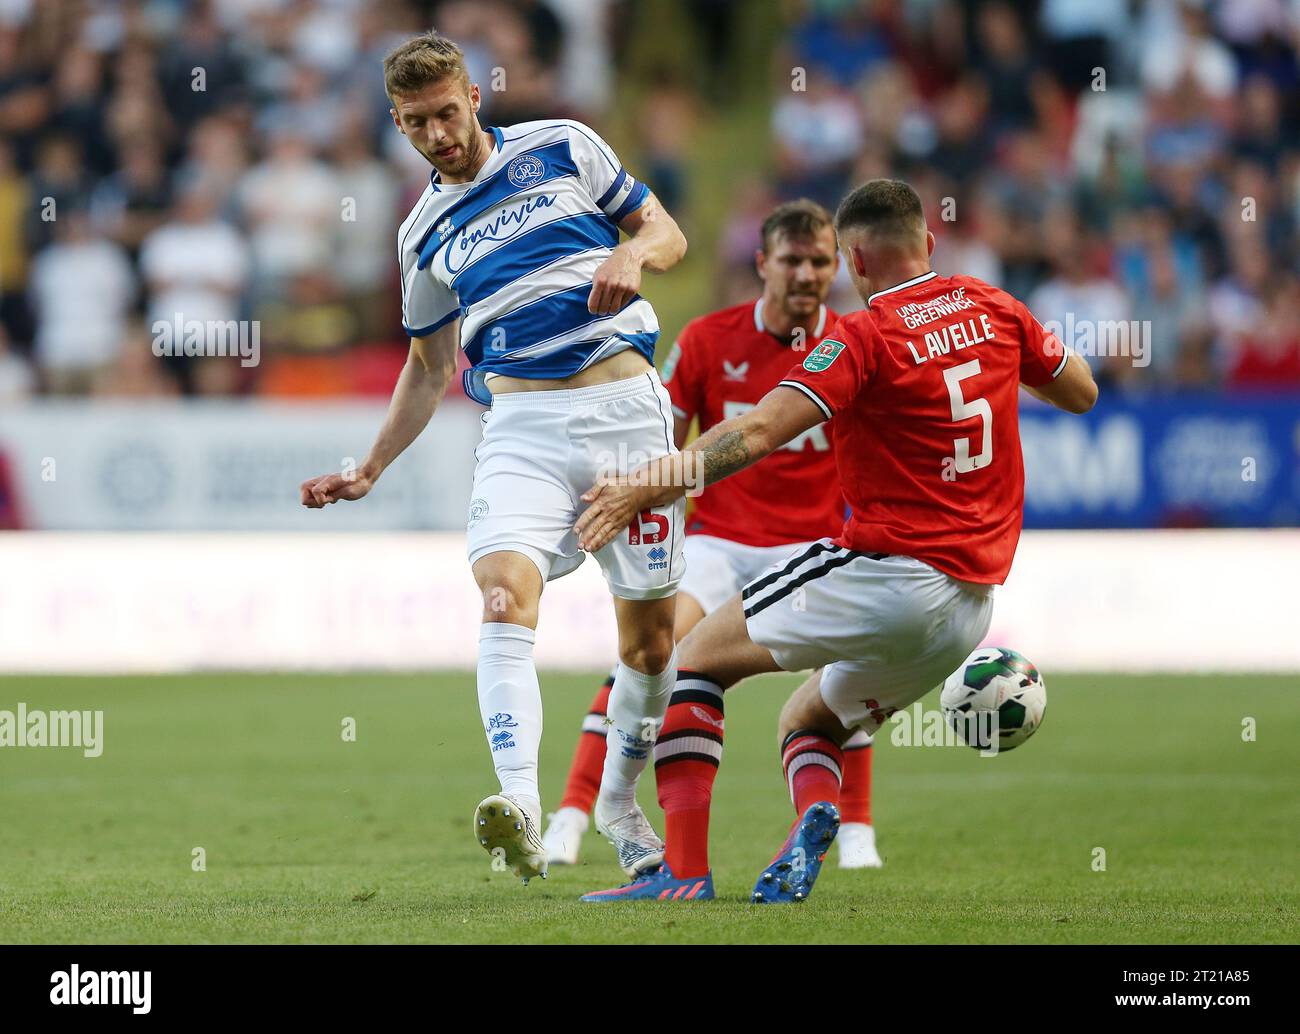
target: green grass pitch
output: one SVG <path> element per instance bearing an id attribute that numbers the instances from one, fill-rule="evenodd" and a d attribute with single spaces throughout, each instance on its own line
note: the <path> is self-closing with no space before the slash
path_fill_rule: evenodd
<path id="1" fill-rule="evenodd" d="M 0 747 L 0 942 L 519 942 L 524 943 L 1295 942 L 1298 931 L 1300 701 L 1295 677 L 1070 677 L 1047 672 L 1050 705 L 1044 727 L 1024 748 L 990 759 L 962 747 L 905 747 L 881 738 L 876 752 L 874 809 L 884 870 L 839 872 L 830 857 L 812 900 L 801 906 L 757 908 L 746 903 L 755 876 L 782 838 L 791 813 L 776 758 L 775 717 L 794 677 L 756 679 L 728 695 L 728 742 L 714 802 L 713 861 L 719 901 L 686 905 L 588 906 L 575 900 L 581 892 L 622 882 L 607 844 L 589 833 L 583 863 L 526 887 L 495 871 L 470 832 L 473 806 L 496 787 L 478 720 L 472 675 L 463 673 L 0 679 L 0 709 L 103 709 L 105 753 L 89 760 L 73 749 Z M 541 764 L 547 807 L 556 805 L 580 720 L 599 677 L 543 673 L 548 723 Z M 341 738 L 344 718 L 356 719 L 356 743 Z M 1256 719 L 1257 740 L 1242 741 L 1242 721 Z M 206 853 L 206 871 L 192 871 L 193 849 Z M 652 779 L 641 796 L 656 822 Z M 1105 850 L 1105 871 L 1094 870 L 1097 847 Z"/>

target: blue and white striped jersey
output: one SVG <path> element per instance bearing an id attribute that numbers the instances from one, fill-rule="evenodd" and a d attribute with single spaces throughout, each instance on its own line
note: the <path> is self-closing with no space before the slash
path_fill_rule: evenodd
<path id="1" fill-rule="evenodd" d="M 615 315 L 594 315 L 586 309 L 594 272 L 619 242 L 618 221 L 644 204 L 649 190 L 626 172 L 608 145 L 586 126 L 570 120 L 548 120 L 490 129 L 496 145 L 473 182 L 444 185 L 434 171 L 431 183 L 400 228 L 398 238 L 405 329 L 410 336 L 425 336 L 460 316 L 460 345 L 473 366 L 465 375 L 465 393 L 486 405 L 492 401 L 483 381 L 492 373 L 532 379 L 563 378 L 630 346 L 652 361 L 660 327 L 652 306 L 638 295 Z"/>

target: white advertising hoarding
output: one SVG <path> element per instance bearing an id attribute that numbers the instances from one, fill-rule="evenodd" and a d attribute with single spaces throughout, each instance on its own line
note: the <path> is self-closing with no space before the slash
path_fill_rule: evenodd
<path id="1" fill-rule="evenodd" d="M 430 533 L 285 535 L 168 533 L 132 534 L 0 533 L 0 671 L 19 672 L 168 672 L 198 670 L 474 668 L 481 604 L 466 561 L 463 535 Z M 1169 532 L 1025 533 L 1009 583 L 999 590 L 988 642 L 1015 646 L 1047 671 L 1300 671 L 1294 590 L 1300 582 L 1300 531 Z M 549 584 L 544 596 L 535 657 L 543 668 L 605 669 L 616 659 L 613 614 L 598 567 L 590 560 L 573 574 Z"/>
<path id="2" fill-rule="evenodd" d="M 189 400 L 182 402 L 48 402 L 0 410 L 0 453 L 7 455 L 23 526 L 48 530 L 193 530 L 216 531 L 463 529 L 471 490 L 475 448 L 483 436 L 479 406 L 453 399 L 435 415 L 427 430 L 393 465 L 363 506 L 333 506 L 326 516 L 300 507 L 298 487 L 305 478 L 361 463 L 385 417 L 386 403 Z"/>

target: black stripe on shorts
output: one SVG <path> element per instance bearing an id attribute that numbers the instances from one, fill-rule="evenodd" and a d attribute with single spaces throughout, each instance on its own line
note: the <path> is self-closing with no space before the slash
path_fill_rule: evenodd
<path id="1" fill-rule="evenodd" d="M 845 549 L 827 542 L 818 541 L 803 551 L 790 558 L 782 568 L 761 577 L 757 580 L 746 585 L 742 591 L 742 598 L 746 600 L 781 578 L 787 576 L 802 563 L 819 555 L 834 550 L 838 551 Z"/>
<path id="2" fill-rule="evenodd" d="M 744 609 L 744 615 L 747 619 L 759 613 L 774 603 L 789 596 L 793 591 L 811 580 L 849 563 L 858 558 L 864 557 L 874 560 L 884 559 L 890 555 L 885 553 L 866 553 L 854 551 L 849 552 L 829 558 L 821 565 L 804 572 L 797 578 L 751 606 Z"/>

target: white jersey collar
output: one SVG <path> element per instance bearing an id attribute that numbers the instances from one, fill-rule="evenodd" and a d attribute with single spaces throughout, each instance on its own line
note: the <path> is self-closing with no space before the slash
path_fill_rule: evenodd
<path id="1" fill-rule="evenodd" d="M 767 332 L 763 319 L 763 299 L 761 295 L 755 302 L 753 310 L 753 316 L 756 330 L 761 333 Z M 825 329 L 827 318 L 827 310 L 824 304 L 819 307 L 818 319 L 812 333 L 815 338 L 820 337 Z"/>
<path id="2" fill-rule="evenodd" d="M 492 134 L 494 142 L 491 152 L 473 179 L 462 183 L 451 184 L 443 183 L 440 174 L 436 168 L 431 171 L 430 182 L 434 191 L 448 193 L 463 192 L 479 184 L 498 167 L 499 160 L 504 150 L 504 138 L 498 127 L 489 127 L 488 131 Z"/>
<path id="3" fill-rule="evenodd" d="M 867 300 L 868 307 L 878 298 L 887 294 L 893 293 L 907 289 L 925 282 L 936 277 L 937 273 L 932 270 L 919 276 L 872 294 Z"/>

